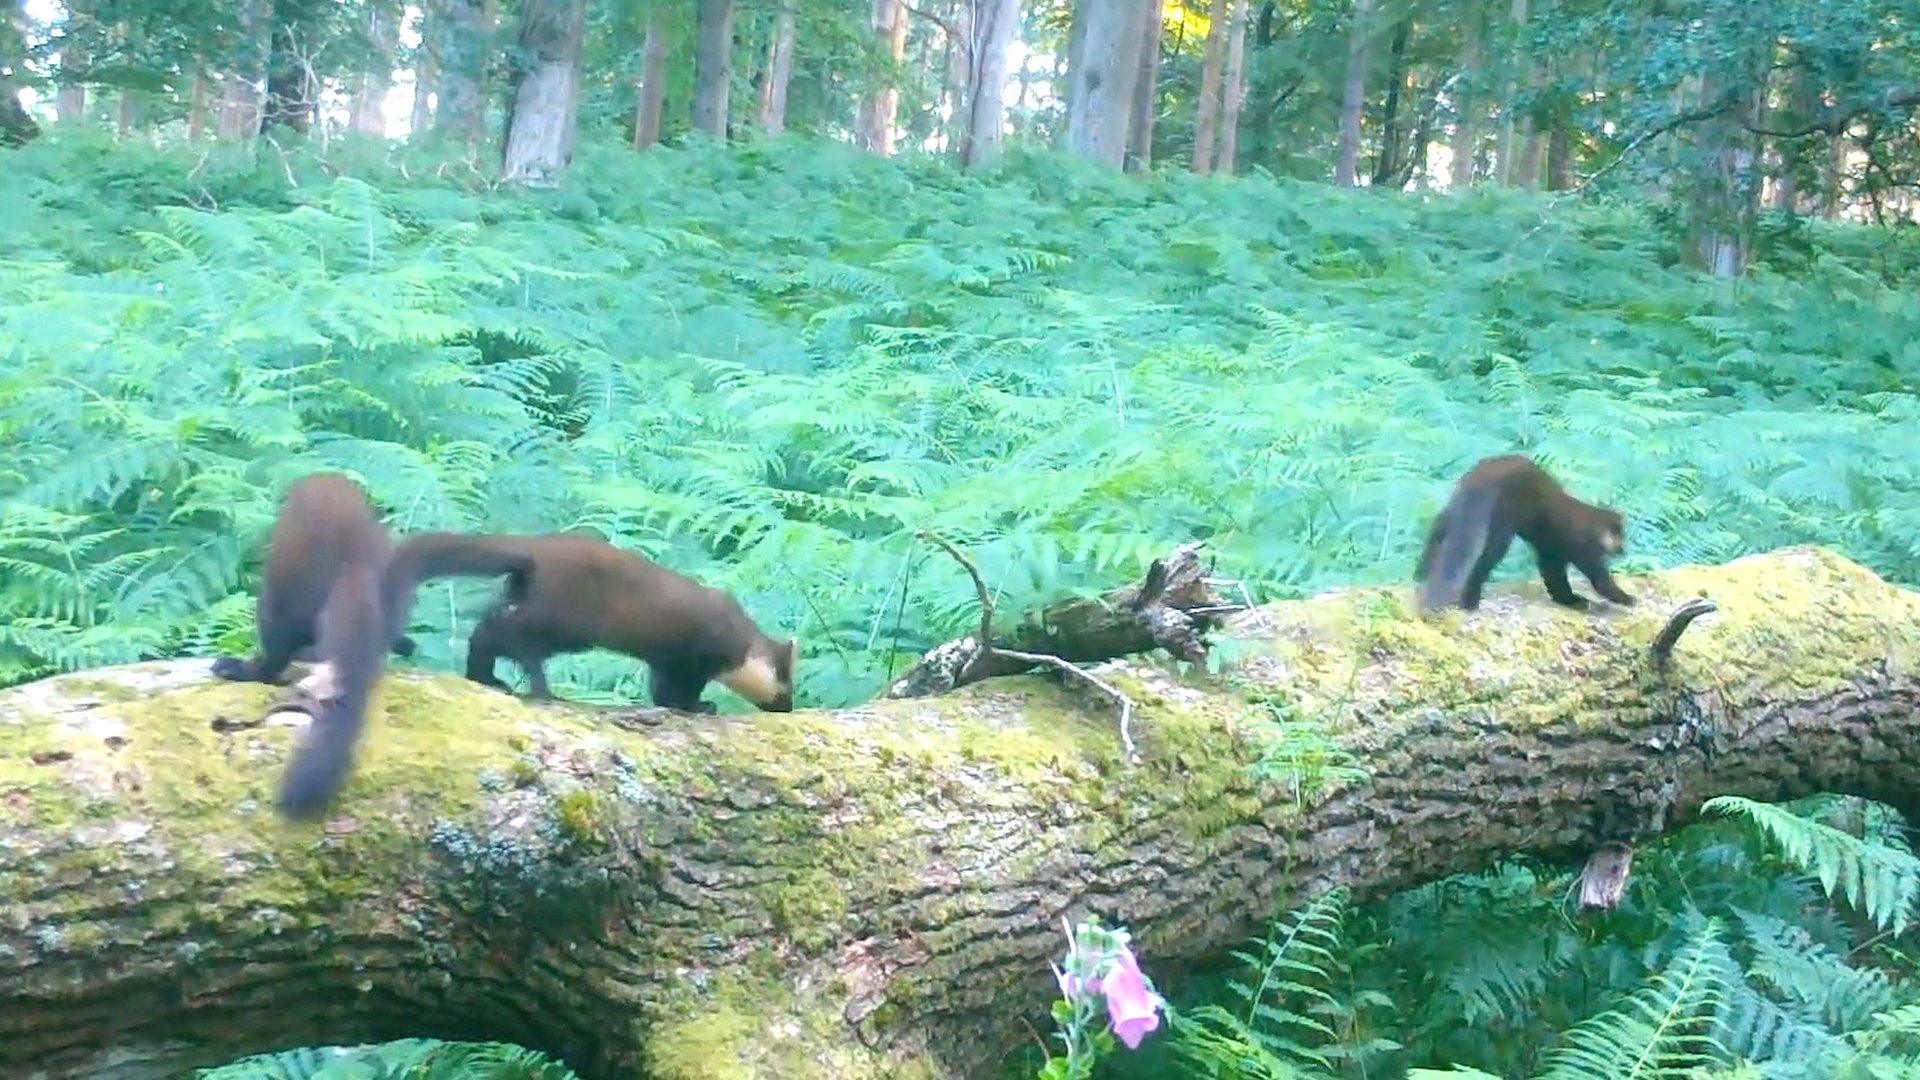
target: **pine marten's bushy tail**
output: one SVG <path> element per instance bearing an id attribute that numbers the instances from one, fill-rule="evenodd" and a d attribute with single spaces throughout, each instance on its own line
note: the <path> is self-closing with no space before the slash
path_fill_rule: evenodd
<path id="1" fill-rule="evenodd" d="M 1458 492 L 1441 513 L 1420 564 L 1418 604 L 1422 611 L 1430 611 L 1444 606 L 1461 604 L 1474 568 L 1485 551 L 1498 498 L 1495 491 L 1469 489 Z"/>
<path id="2" fill-rule="evenodd" d="M 393 625 L 382 605 L 376 567 L 355 567 L 335 581 L 320 615 L 316 654 L 321 665 L 311 682 L 314 701 L 313 723 L 283 775 L 277 802 L 285 816 L 298 820 L 317 818 L 329 807 L 349 776 L 371 694 L 381 675 Z"/>
<path id="3" fill-rule="evenodd" d="M 508 596 L 522 595 L 534 565 L 533 559 L 512 537 L 438 532 L 411 535 L 396 546 L 385 573 L 382 590 L 389 617 L 400 621 L 391 628 L 391 638 L 402 635 L 418 586 L 437 577 L 509 577 Z"/>

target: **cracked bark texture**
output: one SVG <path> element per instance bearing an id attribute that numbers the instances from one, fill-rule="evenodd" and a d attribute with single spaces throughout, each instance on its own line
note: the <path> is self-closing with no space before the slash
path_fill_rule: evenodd
<path id="1" fill-rule="evenodd" d="M 275 689 L 211 681 L 204 661 L 160 662 L 65 676 L 0 692 L 0 1076 L 148 1077 L 289 1045 L 421 1035 L 510 1039 L 559 1053 L 589 1077 L 985 1076 L 1043 1020 L 1060 917 L 1089 911 L 1130 926 L 1149 973 L 1218 956 L 1274 910 L 1339 884 L 1376 896 L 1524 850 L 1573 855 L 1670 827 L 1719 793 L 1778 799 L 1820 790 L 1855 792 L 1913 809 L 1920 771 L 1920 598 L 1824 550 L 1791 549 L 1715 567 L 1683 567 L 1631 580 L 1641 605 L 1579 614 L 1547 604 L 1534 586 L 1496 593 L 1475 614 L 1413 620 L 1408 589 L 1358 589 L 1269 606 L 1234 623 L 1230 668 L 1216 677 L 1143 656 L 1096 669 L 1135 698 L 1143 763 L 1124 765 L 1107 702 L 1041 676 L 990 680 L 942 698 L 885 701 L 828 713 L 674 718 L 634 731 L 584 709 L 533 706 L 444 675 L 399 672 L 382 685 L 359 771 L 324 827 L 283 825 L 269 809 L 291 732 L 258 724 Z M 1664 669 L 1647 652 L 1675 604 L 1704 593 L 1720 610 L 1692 625 Z M 1310 764 L 1331 742 L 1351 754 L 1364 780 Z"/>

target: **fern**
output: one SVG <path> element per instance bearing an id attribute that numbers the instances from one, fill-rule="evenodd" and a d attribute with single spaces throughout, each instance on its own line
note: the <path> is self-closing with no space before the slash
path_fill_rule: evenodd
<path id="1" fill-rule="evenodd" d="M 1733 963 L 1720 940 L 1718 924 L 1709 920 L 1675 959 L 1642 989 L 1618 1006 L 1579 1025 L 1567 1034 L 1562 1045 L 1551 1053 L 1543 1080 L 1626 1080 L 1681 1075 L 1716 1064 L 1725 1053 L 1710 1034 L 1725 992 L 1725 979 Z"/>
<path id="2" fill-rule="evenodd" d="M 1885 930 L 1900 934 L 1910 925 L 1920 891 L 1920 860 L 1907 850 L 1858 838 L 1831 826 L 1796 815 L 1785 808 L 1726 795 L 1706 802 L 1702 812 L 1741 817 L 1774 845 L 1788 862 L 1814 877 L 1827 894 L 1844 900 Z"/>

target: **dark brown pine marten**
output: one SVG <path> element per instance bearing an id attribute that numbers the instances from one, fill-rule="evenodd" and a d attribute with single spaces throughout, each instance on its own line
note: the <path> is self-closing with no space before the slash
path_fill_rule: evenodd
<path id="1" fill-rule="evenodd" d="M 382 673 L 387 647 L 410 656 L 414 643 L 400 635 L 407 613 L 386 608 L 381 587 L 392 544 L 358 486 L 339 474 L 315 474 L 289 488 L 274 529 L 256 614 L 260 653 L 251 658 L 220 657 L 212 665 L 213 674 L 229 680 L 279 682 L 293 659 L 312 660 L 319 665 L 304 684 L 318 707 L 311 729 L 283 775 L 278 801 L 279 810 L 293 819 L 310 818 L 324 812 L 347 778 L 371 693 Z"/>
<path id="2" fill-rule="evenodd" d="M 1580 610 L 1589 602 L 1572 590 L 1568 578 L 1568 563 L 1578 568 L 1602 597 L 1624 606 L 1635 602 L 1609 575 L 1608 560 L 1624 551 L 1624 517 L 1617 511 L 1585 503 L 1571 496 L 1532 460 L 1519 454 L 1485 458 L 1464 476 L 1433 525 L 1416 570 L 1422 612 L 1454 603 L 1470 611 L 1478 607 L 1484 585 L 1516 535 L 1533 547 L 1545 587 L 1553 601 Z"/>
<path id="3" fill-rule="evenodd" d="M 590 537 L 571 534 L 502 536 L 432 533 L 408 537 L 397 547 L 390 571 L 389 592 L 404 598 L 389 603 L 408 611 L 414 587 L 428 579 L 445 576 L 507 576 L 503 597 L 482 618 L 471 638 L 466 670 L 468 679 L 504 689 L 494 670 L 499 657 L 512 659 L 528 673 L 533 698 L 552 698 L 543 665 L 550 656 L 601 647 L 631 655 L 649 666 L 654 704 L 693 713 L 715 711 L 700 697 L 708 681 L 718 681 L 766 711 L 791 712 L 798 642 L 776 640 L 762 633 L 732 595 L 690 580 L 645 558 Z"/>

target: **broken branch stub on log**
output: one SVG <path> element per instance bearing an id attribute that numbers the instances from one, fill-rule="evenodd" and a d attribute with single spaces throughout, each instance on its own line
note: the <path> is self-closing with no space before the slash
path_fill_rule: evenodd
<path id="1" fill-rule="evenodd" d="M 202 659 L 91 671 L 0 690 L 0 1076 L 145 1080 L 262 1051 L 410 1036 L 504 1039 L 558 1054 L 590 1080 L 641 1075 L 661 1080 L 988 1077 L 1046 1016 L 1063 915 L 1129 926 L 1141 965 L 1154 977 L 1224 954 L 1282 907 L 1344 885 L 1365 900 L 1528 851 L 1569 860 L 1661 830 L 1719 794 L 1777 801 L 1821 790 L 1864 795 L 1912 811 L 1920 774 L 1920 598 L 1827 551 L 1802 548 L 1633 578 L 1638 607 L 1577 613 L 1549 603 L 1536 584 L 1494 591 L 1476 612 L 1415 619 L 1405 589 L 1358 589 L 1266 606 L 1231 628 L 1246 644 L 1220 677 L 1147 653 L 1095 669 L 1137 704 L 1141 763 L 1124 768 L 1107 710 L 1045 678 L 996 678 L 945 696 L 790 714 L 671 716 L 636 732 L 585 708 L 537 705 L 446 675 L 395 669 L 377 691 L 358 768 L 323 827 L 280 822 L 270 799 L 296 733 L 258 723 L 276 688 L 212 680 Z M 1673 604 L 1706 593 L 1720 612 L 1693 625 L 1663 671 L 1646 660 Z M 1274 775 L 1272 763 L 1307 724 L 1350 766 Z"/>
<path id="2" fill-rule="evenodd" d="M 1220 623 L 1222 614 L 1235 610 L 1212 592 L 1200 554 L 1203 544 L 1183 544 L 1165 557 L 1154 560 L 1141 581 L 1095 597 L 1078 597 L 1052 604 L 1028 615 L 1010 631 L 995 632 L 993 643 L 1006 651 L 995 655 L 977 633 L 936 646 L 886 692 L 889 698 L 917 698 L 943 693 L 985 679 L 1022 673 L 1036 666 L 1013 653 L 1046 654 L 1079 666 L 1161 648 L 1180 659 L 1201 664 L 1207 657 L 1206 632 Z M 931 537 L 965 565 L 968 561 L 949 544 Z"/>

